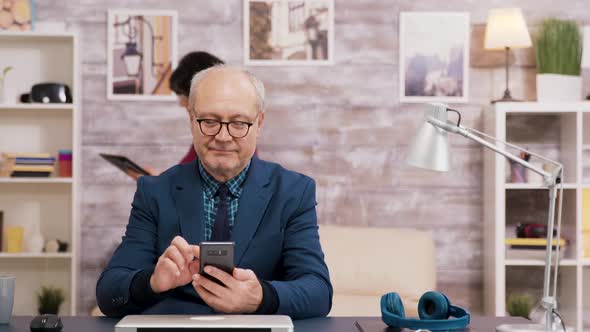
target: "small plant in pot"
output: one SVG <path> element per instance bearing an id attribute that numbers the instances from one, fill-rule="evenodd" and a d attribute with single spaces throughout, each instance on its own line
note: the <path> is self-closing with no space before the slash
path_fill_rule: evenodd
<path id="1" fill-rule="evenodd" d="M 37 294 L 38 306 L 38 310 L 39 314 L 52 314 L 57 315 L 59 311 L 60 305 L 64 302 L 65 298 L 64 291 L 61 289 L 56 287 L 42 286 L 41 291 Z"/>
<path id="2" fill-rule="evenodd" d="M 577 101 L 582 99 L 582 80 L 580 75 L 581 71 L 582 40 L 580 31 L 576 22 L 568 20 L 549 19 L 543 21 L 535 41 L 535 51 L 537 67 L 537 99 L 540 101 Z"/>

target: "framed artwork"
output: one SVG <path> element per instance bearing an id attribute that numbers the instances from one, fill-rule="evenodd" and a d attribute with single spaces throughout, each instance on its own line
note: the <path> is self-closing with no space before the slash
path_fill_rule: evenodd
<path id="1" fill-rule="evenodd" d="M 34 4 L 33 0 L 4 0 L 0 2 L 0 30 L 23 31 L 29 31 L 34 29 Z"/>
<path id="2" fill-rule="evenodd" d="M 468 101 L 470 29 L 469 13 L 461 12 L 401 12 L 400 17 L 399 83 L 400 89 L 400 102 L 436 102 L 459 103 Z"/>
<path id="3" fill-rule="evenodd" d="M 244 0 L 244 56 L 246 65 L 329 65 L 333 63 L 334 53 L 334 0 Z"/>
<path id="4" fill-rule="evenodd" d="M 111 100 L 175 100 L 175 96 L 169 87 L 168 81 L 177 63 L 177 12 L 164 10 L 109 10 L 108 14 L 107 49 L 107 98 Z"/>

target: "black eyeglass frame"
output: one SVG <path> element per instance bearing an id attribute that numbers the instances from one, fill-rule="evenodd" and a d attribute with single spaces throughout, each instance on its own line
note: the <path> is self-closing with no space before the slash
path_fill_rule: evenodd
<path id="1" fill-rule="evenodd" d="M 196 119 L 195 117 L 195 121 L 198 123 L 201 133 L 206 136 L 214 136 L 218 135 L 221 131 L 223 127 L 223 125 L 226 125 L 227 130 L 230 136 L 234 138 L 243 138 L 247 136 L 250 128 L 255 122 L 236 121 L 232 121 L 226 122 L 213 119 L 201 118 L 203 119 Z M 203 121 L 212 121 L 217 122 L 219 127 L 218 128 L 217 132 L 214 134 L 207 134 L 203 131 L 202 124 Z M 230 124 L 232 124 L 233 123 L 238 123 L 242 124 L 247 125 L 247 129 L 245 134 L 242 136 L 237 136 L 232 134 Z"/>

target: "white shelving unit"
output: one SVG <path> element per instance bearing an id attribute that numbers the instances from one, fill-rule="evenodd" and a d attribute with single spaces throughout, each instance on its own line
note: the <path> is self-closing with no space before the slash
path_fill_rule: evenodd
<path id="1" fill-rule="evenodd" d="M 567 325 L 575 327 L 577 331 L 590 331 L 590 258 L 583 257 L 582 217 L 582 189 L 590 188 L 589 157 L 584 155 L 585 148 L 590 146 L 590 102 L 566 103 L 549 103 L 523 102 L 519 103 L 498 103 L 486 111 L 485 128 L 486 133 L 560 161 L 564 166 L 564 191 L 562 218 L 562 237 L 567 238 L 568 244 L 560 264 L 558 283 L 558 297 L 559 309 Z M 538 302 L 542 296 L 544 259 L 507 259 L 504 238 L 517 237 L 511 233 L 518 222 L 532 222 L 547 224 L 548 192 L 538 184 L 518 183 L 509 183 L 509 164 L 505 158 L 486 149 L 484 155 L 484 307 L 485 315 L 506 316 L 506 300 L 511 293 L 527 293 L 533 295 Z"/>
<path id="2" fill-rule="evenodd" d="M 79 201 L 81 142 L 81 121 L 78 49 L 78 38 L 76 33 L 0 32 L 0 69 L 11 64 L 14 68 L 6 77 L 4 103 L 0 103 L 0 152 L 25 152 L 34 153 L 47 152 L 57 157 L 58 149 L 71 149 L 73 156 L 73 174 L 71 178 L 61 178 L 54 175 L 48 178 L 0 178 L 0 210 L 4 212 L 3 225 L 25 226 L 25 236 L 32 214 L 30 207 L 38 208 L 42 235 L 46 241 L 55 238 L 68 242 L 68 250 L 64 253 L 33 253 L 29 252 L 15 253 L 0 252 L 0 275 L 16 275 L 14 315 L 37 315 L 36 294 L 43 285 L 60 287 L 65 291 L 66 299 L 60 308 L 60 315 L 76 315 L 78 285 Z M 18 103 L 18 95 L 28 92 L 33 84 L 47 82 L 65 83 L 70 87 L 74 104 L 58 104 Z M 7 241 L 5 237 L 2 242 L 5 250 Z"/>

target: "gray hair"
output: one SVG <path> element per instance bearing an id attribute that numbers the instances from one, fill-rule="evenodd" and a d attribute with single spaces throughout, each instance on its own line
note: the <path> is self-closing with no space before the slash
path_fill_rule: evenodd
<path id="1" fill-rule="evenodd" d="M 195 101 L 196 97 L 196 93 L 201 82 L 211 73 L 215 71 L 224 69 L 228 68 L 235 69 L 245 74 L 248 78 L 255 89 L 257 98 L 256 105 L 258 113 L 263 112 L 264 110 L 265 91 L 264 84 L 255 75 L 248 71 L 244 69 L 236 67 L 232 67 L 222 64 L 218 64 L 216 65 L 201 71 L 195 74 L 192 79 L 191 82 L 188 101 L 190 110 L 194 112 Z"/>

